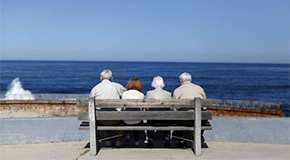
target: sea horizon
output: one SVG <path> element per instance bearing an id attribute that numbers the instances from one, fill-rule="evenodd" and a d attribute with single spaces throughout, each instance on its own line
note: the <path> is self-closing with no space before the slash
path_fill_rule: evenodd
<path id="1" fill-rule="evenodd" d="M 274 64 L 289 65 L 290 67 L 290 61 L 287 63 L 280 63 L 262 62 L 198 62 L 180 61 L 137 61 L 125 61 L 103 60 L 9 60 L 1 60 L 0 58 L 0 63 L 1 61 L 6 62 L 4 61 L 9 62 L 110 62 L 127 63 L 131 63 L 129 62 L 136 63 L 193 63 L 198 64 L 202 63 L 209 64 L 268 64 L 272 65 L 270 64 L 276 65 Z"/>

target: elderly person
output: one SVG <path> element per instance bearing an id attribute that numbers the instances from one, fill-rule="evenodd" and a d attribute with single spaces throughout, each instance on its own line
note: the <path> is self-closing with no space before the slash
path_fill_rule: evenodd
<path id="1" fill-rule="evenodd" d="M 206 95 L 203 89 L 203 88 L 198 85 L 191 83 L 192 79 L 191 75 L 189 73 L 185 72 L 186 73 L 182 73 L 179 77 L 180 87 L 174 90 L 173 97 L 173 99 L 192 99 L 192 100 L 198 97 L 202 99 L 206 99 Z M 179 146 L 179 147 L 186 148 L 186 144 L 185 141 L 180 141 Z M 182 121 L 180 123 L 187 125 L 185 124 L 193 125 L 193 121 Z M 183 132 L 179 131 L 175 132 L 178 136 L 183 137 Z M 201 133 L 202 142 L 204 142 L 203 131 L 204 133 L 203 129 Z M 206 121 L 202 121 L 202 125 L 204 125 L 208 122 Z"/>
<path id="2" fill-rule="evenodd" d="M 191 75 L 189 73 L 185 72 L 186 73 L 182 73 L 179 77 L 180 87 L 174 90 L 173 97 L 173 99 L 193 99 L 197 97 L 204 99 L 206 99 L 206 95 L 202 87 L 199 86 L 195 84 L 191 83 L 192 79 Z"/>
<path id="3" fill-rule="evenodd" d="M 127 89 L 127 91 L 122 94 L 122 99 L 144 99 L 144 94 L 142 92 L 142 86 L 141 82 L 139 78 L 131 78 L 128 82 L 126 87 Z M 123 121 L 125 125 L 138 125 L 142 123 L 142 120 L 125 120 Z M 135 143 L 135 146 L 138 146 L 139 144 L 139 132 L 137 131 L 133 131 Z M 130 136 L 128 132 L 126 136 L 126 141 L 128 141 L 130 140 Z M 123 110 L 135 110 L 133 109 L 126 109 L 126 108 Z M 141 108 L 140 109 L 141 111 Z"/>
<path id="4" fill-rule="evenodd" d="M 112 83 L 113 78 L 112 73 L 110 70 L 103 70 L 100 75 L 100 80 L 101 82 L 94 87 L 91 91 L 90 93 L 90 97 L 95 97 L 95 99 L 120 99 L 121 96 L 123 92 L 127 91 L 126 90 L 123 86 L 117 83 L 113 82 Z M 99 124 L 102 125 L 115 125 L 120 124 L 120 121 L 114 120 L 110 121 L 100 121 Z M 122 137 L 118 137 L 116 143 L 116 147 L 120 147 L 122 143 L 121 144 Z M 104 131 L 104 133 L 106 137 L 110 137 L 111 136 L 110 131 Z M 112 141 L 106 141 L 106 146 L 111 146 Z M 118 132 L 118 134 L 122 134 L 122 132 Z"/>
<path id="5" fill-rule="evenodd" d="M 123 92 L 127 91 L 126 90 L 122 85 L 118 83 L 112 82 L 113 78 L 112 73 L 110 70 L 103 70 L 100 75 L 100 79 L 101 83 L 100 83 L 93 88 L 90 93 L 90 97 L 94 97 L 97 99 L 120 99 L 121 96 Z"/>
<path id="6" fill-rule="evenodd" d="M 155 78 L 154 76 L 151 86 L 156 89 L 147 92 L 146 97 L 146 99 L 171 99 L 171 93 L 165 90 L 163 90 L 164 84 L 163 78 L 159 76 L 156 76 Z M 147 131 L 148 135 L 148 147 L 151 148 L 153 147 L 153 143 L 154 131 Z M 164 131 L 165 138 L 165 142 L 164 146 L 167 148 L 171 147 L 170 146 L 170 131 Z M 148 121 L 148 124 L 151 125 L 165 125 L 170 122 L 166 121 Z M 153 109 L 156 110 L 163 110 L 161 109 Z"/>

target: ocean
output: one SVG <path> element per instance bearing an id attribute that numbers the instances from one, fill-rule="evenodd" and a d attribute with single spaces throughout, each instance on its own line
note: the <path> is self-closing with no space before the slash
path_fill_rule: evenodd
<path id="1" fill-rule="evenodd" d="M 165 85 L 164 89 L 173 92 L 179 85 L 179 75 L 184 72 L 189 72 L 192 76 L 192 82 L 203 87 L 206 93 L 208 98 L 256 101 L 261 101 L 281 103 L 284 109 L 289 110 L 290 98 L 290 64 L 263 64 L 241 63 L 198 63 L 152 62 L 105 62 L 83 61 L 0 61 L 0 94 L 5 94 L 9 89 L 9 85 L 15 78 L 19 78 L 23 88 L 35 94 L 88 94 L 93 87 L 99 83 L 100 72 L 104 69 L 110 69 L 113 73 L 113 81 L 114 81 L 126 86 L 128 80 L 133 77 L 140 77 L 143 87 L 143 92 L 145 95 L 147 91 L 152 89 L 151 84 L 153 77 L 158 75 L 164 78 Z"/>

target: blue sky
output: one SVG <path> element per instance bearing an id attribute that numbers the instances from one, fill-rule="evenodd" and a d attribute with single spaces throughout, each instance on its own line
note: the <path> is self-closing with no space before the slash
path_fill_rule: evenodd
<path id="1" fill-rule="evenodd" d="M 63 0 L 1 0 L 1 60 L 81 60 L 104 61 L 153 61 L 194 62 L 214 62 L 279 63 L 289 63 L 289 0 L 183 0 L 179 1 L 167 0 Z"/>

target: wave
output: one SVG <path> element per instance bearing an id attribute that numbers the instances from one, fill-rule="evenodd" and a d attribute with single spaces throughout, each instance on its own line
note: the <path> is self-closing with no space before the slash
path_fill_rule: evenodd
<path id="1" fill-rule="evenodd" d="M 7 100 L 34 100 L 35 98 L 32 93 L 28 90 L 26 90 L 23 88 L 19 78 L 18 77 L 14 79 L 11 83 L 8 88 L 8 92 L 7 90 L 5 98 Z"/>

